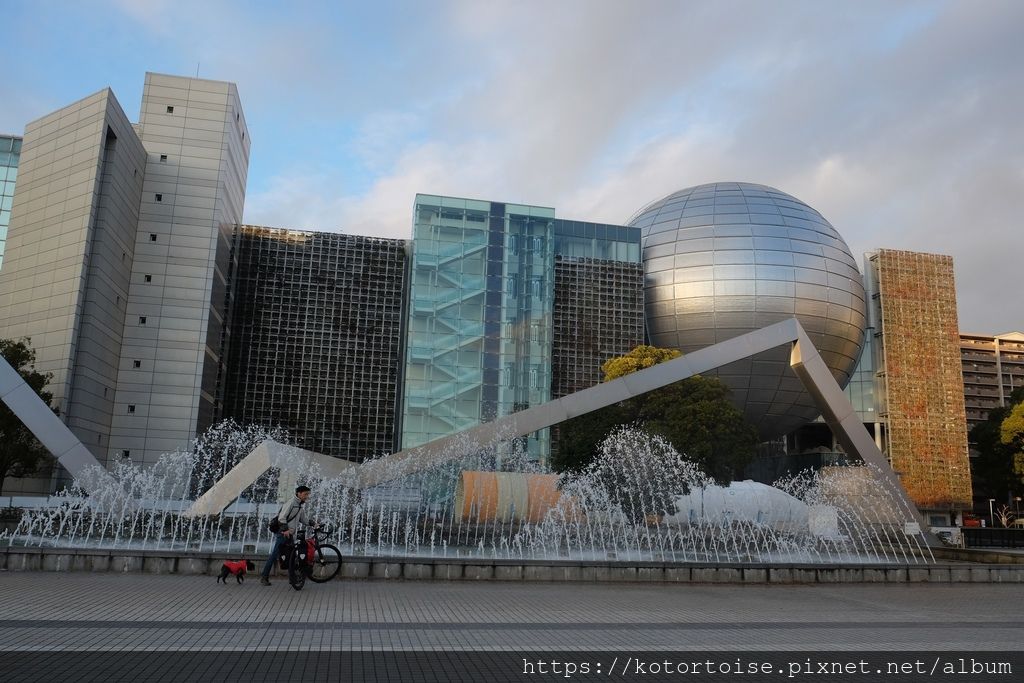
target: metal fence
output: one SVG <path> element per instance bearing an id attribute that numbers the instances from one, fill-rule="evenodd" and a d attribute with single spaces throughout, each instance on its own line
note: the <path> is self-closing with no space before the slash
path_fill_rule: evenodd
<path id="1" fill-rule="evenodd" d="M 1024 548 L 1024 529 L 1000 528 L 964 528 L 962 531 L 966 548 L 1004 548 L 1009 549 Z"/>

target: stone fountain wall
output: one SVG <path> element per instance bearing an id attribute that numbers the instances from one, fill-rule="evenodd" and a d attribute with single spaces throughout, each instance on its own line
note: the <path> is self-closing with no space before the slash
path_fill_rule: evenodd
<path id="1" fill-rule="evenodd" d="M 895 564 L 842 564 L 838 565 L 792 564 L 715 564 L 603 561 L 514 560 L 471 558 L 379 557 L 353 556 L 344 558 L 340 579 L 388 579 L 466 581 L 537 581 L 682 583 L 787 584 L 888 583 L 1024 583 L 1024 555 L 988 551 L 938 550 L 936 555 L 959 561 L 917 565 Z M 223 561 L 240 557 L 223 553 L 177 555 L 158 550 L 146 551 L 7 547 L 0 549 L 0 571 L 74 571 L 162 574 L 213 575 L 219 573 Z M 260 564 L 266 557 L 250 554 L 243 557 Z"/>

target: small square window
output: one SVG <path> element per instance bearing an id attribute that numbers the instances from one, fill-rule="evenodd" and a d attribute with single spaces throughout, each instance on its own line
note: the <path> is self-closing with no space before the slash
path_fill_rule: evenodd
<path id="1" fill-rule="evenodd" d="M 162 202 L 163 196 L 162 194 L 158 193 L 156 193 L 155 196 L 155 201 L 158 202 Z"/>
<path id="2" fill-rule="evenodd" d="M 157 241 L 157 234 L 153 233 L 151 233 L 150 236 L 150 241 L 153 242 Z"/>
<path id="3" fill-rule="evenodd" d="M 129 414 L 131 414 L 135 412 L 135 405 L 133 404 L 129 404 L 127 408 Z"/>
<path id="4" fill-rule="evenodd" d="M 136 368 L 140 368 L 141 366 L 141 361 L 139 360 L 134 360 L 133 363 L 133 367 Z"/>
<path id="5" fill-rule="evenodd" d="M 166 108 L 166 113 L 170 114 L 174 112 L 174 107 L 169 105 Z"/>
<path id="6" fill-rule="evenodd" d="M 141 325 L 145 325 L 147 320 L 145 316 L 140 316 L 139 319 L 139 324 Z"/>
<path id="7" fill-rule="evenodd" d="M 121 457 L 124 458 L 129 458 L 130 456 L 130 450 L 125 449 L 121 451 Z"/>
<path id="8" fill-rule="evenodd" d="M 168 155 L 164 154 L 160 154 L 159 161 L 162 163 L 166 163 L 168 159 Z"/>
<path id="9" fill-rule="evenodd" d="M 147 274 L 147 275 L 144 276 L 144 280 L 147 284 L 148 283 L 152 282 L 152 276 Z"/>

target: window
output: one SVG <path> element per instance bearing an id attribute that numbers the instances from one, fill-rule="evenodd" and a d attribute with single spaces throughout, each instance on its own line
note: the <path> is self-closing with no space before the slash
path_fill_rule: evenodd
<path id="1" fill-rule="evenodd" d="M 144 281 L 147 283 L 153 282 L 152 281 L 152 276 L 148 274 L 147 273 L 144 277 Z"/>
<path id="2" fill-rule="evenodd" d="M 133 404 L 129 404 L 127 408 L 127 410 L 129 414 L 133 414 L 135 411 L 135 405 Z"/>
<path id="3" fill-rule="evenodd" d="M 157 241 L 157 234 L 153 233 L 151 233 L 150 236 L 150 241 L 153 242 Z"/>
<path id="4" fill-rule="evenodd" d="M 168 159 L 168 155 L 164 154 L 160 154 L 159 161 L 162 163 L 166 163 Z"/>
<path id="5" fill-rule="evenodd" d="M 174 112 L 174 107 L 169 105 L 166 108 L 166 113 L 170 114 Z"/>
<path id="6" fill-rule="evenodd" d="M 139 319 L 139 325 L 145 325 L 146 323 L 146 317 L 144 316 L 140 316 Z"/>
<path id="7" fill-rule="evenodd" d="M 140 368 L 141 366 L 141 361 L 139 360 L 134 360 L 133 363 L 133 367 L 136 368 Z"/>
<path id="8" fill-rule="evenodd" d="M 158 193 L 156 194 L 155 195 L 155 201 L 158 202 L 162 202 L 162 198 L 163 198 L 162 194 Z"/>
<path id="9" fill-rule="evenodd" d="M 124 458 L 129 458 L 130 456 L 130 450 L 125 449 L 121 451 L 121 457 Z"/>

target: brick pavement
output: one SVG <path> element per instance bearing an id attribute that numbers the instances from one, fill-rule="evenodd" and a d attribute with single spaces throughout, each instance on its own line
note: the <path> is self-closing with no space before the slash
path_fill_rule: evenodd
<path id="1" fill-rule="evenodd" d="M 1024 636 L 1019 586 L 991 584 L 910 585 L 854 584 L 795 586 L 759 585 L 670 585 L 488 582 L 338 581 L 294 591 L 280 578 L 268 589 L 252 578 L 243 585 L 220 585 L 210 576 L 5 572 L 0 573 L 0 653 L 99 651 L 110 653 L 173 651 L 250 653 L 239 662 L 252 661 L 268 653 L 306 650 L 350 652 L 426 651 L 435 653 L 560 651 L 564 653 L 643 650 L 722 652 L 742 651 L 993 650 L 1020 651 Z M 6 666 L 16 659 L 0 657 L 0 680 Z M 448 674 L 431 680 L 458 680 Z"/>

